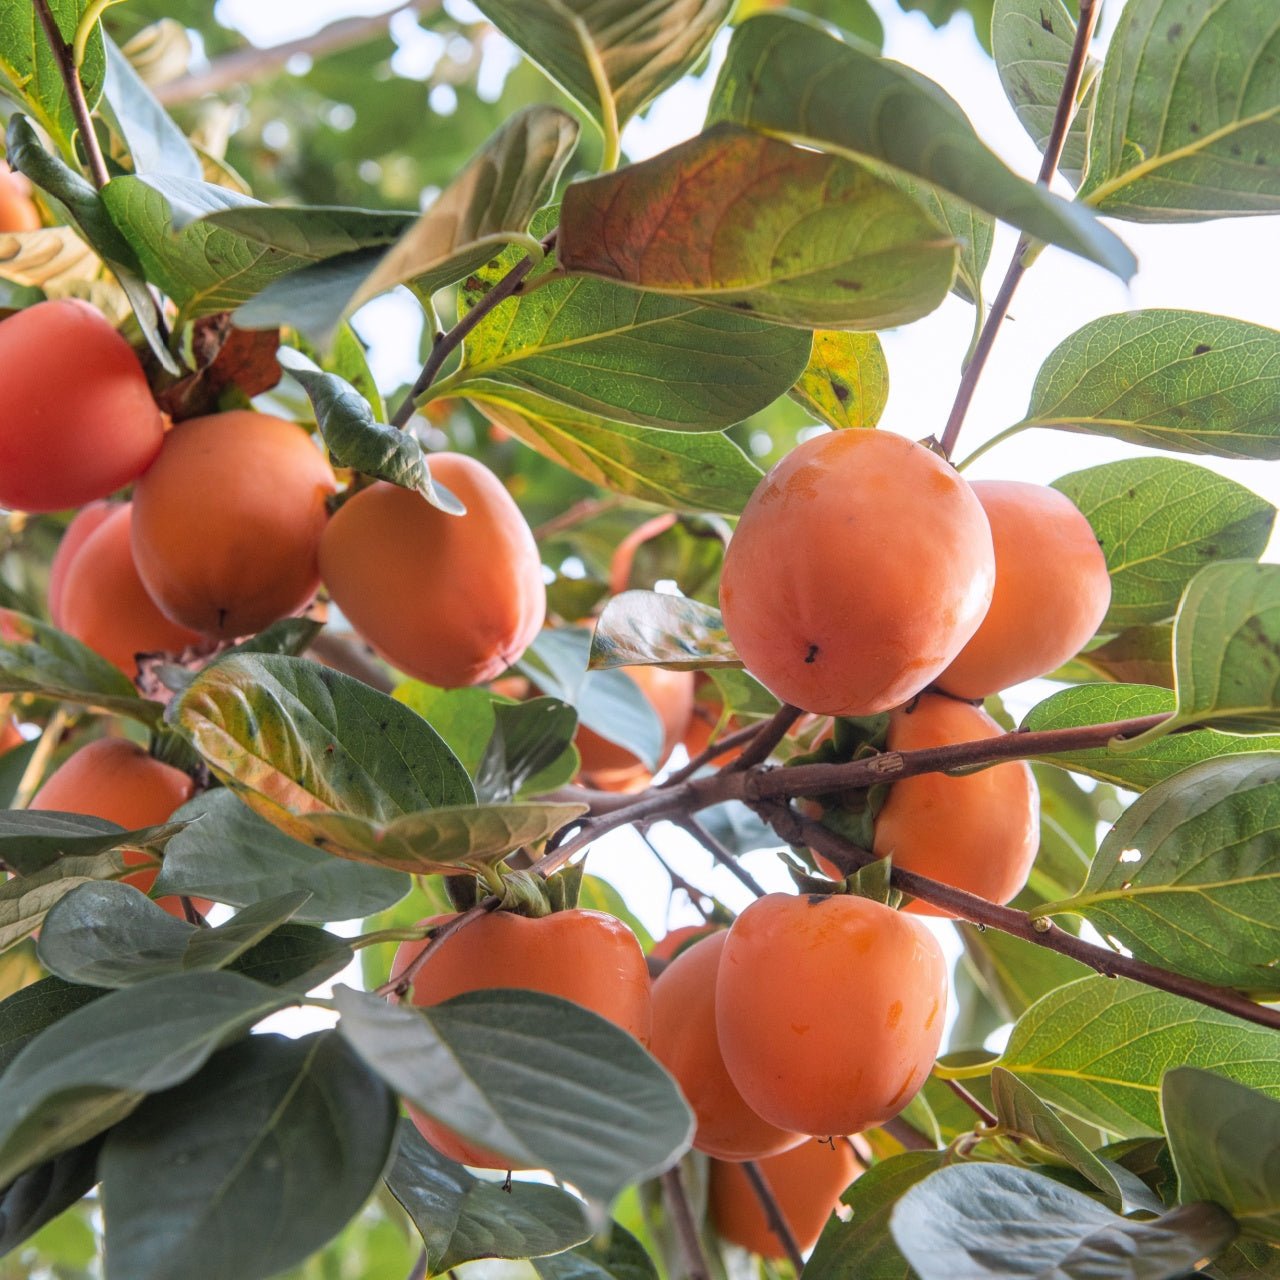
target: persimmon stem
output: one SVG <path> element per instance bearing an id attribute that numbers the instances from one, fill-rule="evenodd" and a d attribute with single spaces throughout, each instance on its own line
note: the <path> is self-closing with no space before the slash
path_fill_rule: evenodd
<path id="1" fill-rule="evenodd" d="M 956 1080 L 946 1078 L 943 1082 L 979 1119 L 982 1123 L 990 1128 L 996 1128 L 999 1124 L 998 1117 L 981 1103 L 974 1095 Z"/>
<path id="2" fill-rule="evenodd" d="M 755 1160 L 743 1161 L 741 1167 L 763 1211 L 769 1226 L 782 1245 L 786 1256 L 799 1276 L 804 1266 L 803 1254 L 774 1194 L 762 1174 Z"/>
<path id="3" fill-rule="evenodd" d="M 661 1186 L 688 1266 L 688 1280 L 710 1280 L 711 1272 L 703 1247 L 701 1237 L 679 1163 L 661 1174 Z"/>
<path id="4" fill-rule="evenodd" d="M 928 1151 L 939 1150 L 935 1143 L 899 1115 L 884 1122 L 878 1127 L 907 1150 Z"/>
<path id="5" fill-rule="evenodd" d="M 1029 237 L 1021 235 L 999 290 L 985 321 L 963 373 L 940 443 L 943 456 L 950 458 L 1000 327 L 1007 313 L 1014 293 L 1026 269 L 1024 259 L 1032 243 Z M 1040 185 L 1048 186 L 1057 170 L 1072 118 L 1086 62 L 1087 50 L 1096 25 L 1098 10 L 1096 0 L 1079 0 L 1080 17 L 1050 133 L 1046 143 L 1037 180 Z"/>
<path id="6" fill-rule="evenodd" d="M 63 37 L 47 0 L 34 0 L 35 10 L 64 84 L 95 188 L 101 191 L 108 183 L 110 175 L 93 126 L 91 114 L 80 77 L 73 45 Z"/>
<path id="7" fill-rule="evenodd" d="M 678 820 L 677 824 L 713 855 L 714 860 L 731 873 L 752 893 L 758 898 L 765 896 L 767 891 L 741 866 L 737 858 L 694 817 L 688 815 Z"/>
<path id="8" fill-rule="evenodd" d="M 741 754 L 726 767 L 726 772 L 742 772 L 765 760 L 803 713 L 800 708 L 784 703 L 779 710 L 751 740 Z"/>

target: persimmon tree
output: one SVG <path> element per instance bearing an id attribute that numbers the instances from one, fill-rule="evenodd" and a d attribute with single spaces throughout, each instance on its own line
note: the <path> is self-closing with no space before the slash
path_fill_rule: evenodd
<path id="1" fill-rule="evenodd" d="M 1045 353 L 1026 414 L 998 437 L 1036 428 L 1112 437 L 1133 453 L 1054 482 L 1104 553 L 1105 582 L 1087 535 L 1058 556 L 1036 516 L 1025 539 L 995 526 L 952 464 L 968 409 L 1020 280 L 1047 247 L 1132 277 L 1123 225 L 1280 213 L 1280 29 L 1268 0 L 1128 0 L 1098 61 L 1092 0 L 974 0 L 1002 85 L 1044 158 L 1033 179 L 1006 168 L 939 85 L 879 53 L 880 24 L 863 0 L 816 3 L 813 14 L 730 0 L 476 0 L 483 24 L 419 3 L 405 13 L 437 51 L 432 87 L 453 96 L 451 119 L 421 109 L 422 86 L 387 72 L 386 26 L 354 19 L 295 49 L 294 74 L 235 41 L 200 4 L 0 0 L 0 73 L 8 111 L 0 257 L 0 490 L 9 505 L 0 557 L 0 861 L 0 1274 L 125 1279 L 437 1275 L 485 1258 L 524 1260 L 544 1280 L 800 1270 L 813 1280 L 919 1276 L 1280 1277 L 1280 567 L 1260 562 L 1276 512 L 1252 491 L 1181 455 L 1280 458 L 1280 333 L 1228 317 L 1165 308 L 1102 317 Z M 679 964 L 647 1051 L 648 1008 L 623 1016 L 600 951 L 577 950 L 578 909 L 615 916 L 653 948 L 622 891 L 590 875 L 592 846 L 611 830 L 681 827 L 762 899 L 727 936 L 660 943 L 649 965 Z M 875 431 L 889 391 L 878 331 L 924 318 L 954 292 L 974 307 L 975 334 L 949 418 L 885 453 L 870 509 L 863 466 L 812 498 L 788 478 L 784 514 L 758 536 L 762 470 L 806 433 Z M 999 618 L 983 641 L 982 670 L 1047 675 L 1058 687 L 1015 724 L 994 692 L 970 732 L 906 733 L 903 718 L 960 696 L 945 676 L 996 590 Z M 625 161 L 622 129 L 704 59 L 730 26 L 706 121 L 650 160 Z M 351 315 L 405 285 L 426 317 L 421 373 L 411 387 L 378 386 Z M 140 425 L 77 419 L 102 403 L 80 339 L 87 304 L 148 419 L 147 455 L 120 465 L 102 441 Z M 986 899 L 950 881 L 948 851 L 973 814 L 965 861 L 1014 847 L 1020 868 Z M 466 946 L 493 912 L 557 919 L 557 929 L 505 928 L 500 976 L 471 982 Z M 523 55 L 498 96 L 478 88 L 487 23 Z M 710 1169 L 690 1107 L 662 1060 L 716 1111 L 714 1151 L 753 1158 Z M 799 896 L 765 896 L 739 859 L 776 849 Z M 847 705 L 809 700 L 814 666 L 859 663 Z M 435 1150 L 408 1118 L 457 1154 L 551 1178 L 491 1181 Z M 861 694 L 875 664 L 929 668 L 883 701 Z M 291 1038 L 259 1023 L 298 1007 L 328 1011 L 330 1027 Z M 950 918 L 964 952 L 950 979 L 921 913 Z M 1020 233 L 996 293 L 985 295 L 995 221 Z M 713 931 L 733 914 L 673 871 Z M 576 740 L 615 753 L 584 785 Z M 685 671 L 677 696 L 621 668 Z M 737 547 L 725 630 L 719 576 L 727 545 Z M 457 997 L 428 987 L 447 945 Z M 354 519 L 380 502 L 398 514 L 376 534 Z M 1065 510 L 1019 488 L 1016 511 Z M 724 1128 L 741 1105 L 765 1138 Z M 1019 590 L 1036 657 L 1020 651 Z M 176 809 L 141 792 L 163 776 Z M 157 456 L 150 401 L 169 418 Z M 958 1013 L 935 1061 L 945 1001 Z M 928 655 L 898 637 L 940 633 Z"/>

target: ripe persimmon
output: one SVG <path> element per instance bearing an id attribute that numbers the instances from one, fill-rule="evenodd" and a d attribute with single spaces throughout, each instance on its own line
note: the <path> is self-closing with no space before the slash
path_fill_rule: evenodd
<path id="1" fill-rule="evenodd" d="M 62 628 L 61 608 L 63 585 L 71 562 L 89 536 L 117 510 L 120 505 L 106 500 L 96 500 L 81 508 L 67 525 L 51 562 L 47 584 L 47 603 L 50 619 L 56 627 Z"/>
<path id="2" fill-rule="evenodd" d="M 637 549 L 646 542 L 659 536 L 675 525 L 678 516 L 673 512 L 666 512 L 653 517 L 639 525 L 620 541 L 610 560 L 608 581 L 610 594 L 617 595 L 628 589 L 633 562 Z"/>
<path id="3" fill-rule="evenodd" d="M 398 948 L 391 972 L 397 976 L 428 946 L 428 955 L 413 980 L 412 1004 L 427 1008 L 465 992 L 497 988 L 511 988 L 539 991 L 572 1001 L 610 1020 L 643 1043 L 648 1043 L 652 1020 L 650 985 L 645 957 L 635 934 L 618 919 L 600 911 L 573 908 L 534 919 L 499 910 L 471 921 L 438 942 L 405 942 Z M 509 1168 L 512 1162 L 460 1137 L 443 1124 L 410 1105 L 410 1117 L 423 1136 L 446 1157 L 478 1168 Z M 449 916 L 422 921 L 423 925 L 443 923 Z"/>
<path id="4" fill-rule="evenodd" d="M 131 535 L 132 505 L 116 504 L 72 553 L 59 581 L 50 580 L 50 614 L 59 618 L 62 628 L 133 678 L 137 675 L 136 654 L 154 652 L 176 654 L 201 641 L 202 636 L 166 618 L 147 591 L 134 563 Z"/>
<path id="5" fill-rule="evenodd" d="M 680 952 L 654 981 L 652 990 L 653 1026 L 650 1050 L 674 1078 L 694 1112 L 697 1125 L 692 1147 L 720 1160 L 739 1161 L 771 1155 L 799 1144 L 804 1135 L 772 1125 L 750 1108 L 732 1082 L 719 1049 L 715 1020 L 716 979 L 728 932 L 719 929 Z"/>
<path id="6" fill-rule="evenodd" d="M 331 466 L 304 429 L 283 419 L 245 409 L 182 421 L 167 433 L 158 457 L 134 487 L 133 552 L 142 581 L 166 617 L 210 637 L 227 639 L 250 634 L 307 606 L 319 586 L 317 551 L 328 514 L 325 501 L 337 489 Z"/>
<path id="7" fill-rule="evenodd" d="M 145 373 L 131 347 L 103 315 L 87 303 L 73 298 L 41 301 L 0 321 L 0 366 L 4 371 L 4 412 L 0 422 L 0 505 L 30 512 L 54 511 L 102 498 L 138 477 L 157 455 L 164 435 L 161 415 L 151 395 Z"/>
<path id="8" fill-rule="evenodd" d="M 694 707 L 694 673 L 641 665 L 620 668 L 636 683 L 658 716 L 664 730 L 659 764 L 663 764 L 689 729 Z M 621 792 L 643 788 L 654 773 L 627 748 L 611 741 L 586 726 L 580 726 L 574 739 L 581 758 L 580 777 L 585 784 L 601 790 Z"/>
<path id="9" fill-rule="evenodd" d="M 42 226 L 41 214 L 31 198 L 31 184 L 23 174 L 14 173 L 4 161 L 0 160 L 0 232 L 25 232 L 39 230 Z"/>
<path id="10" fill-rule="evenodd" d="M 726 553 L 719 591 L 724 624 L 747 669 L 778 697 L 811 713 L 854 716 L 875 714 L 905 702 L 938 676 L 975 632 L 990 603 L 995 571 L 990 529 L 980 503 L 955 469 L 927 449 L 884 430 L 848 429 L 812 437 L 792 450 L 760 482 L 743 512 Z"/>
<path id="11" fill-rule="evenodd" d="M 971 486 L 988 516 L 995 550 L 996 580 L 990 608 L 975 634 L 937 680 L 938 686 L 960 698 L 979 699 L 1027 679 L 1046 674 L 1076 654 L 1097 630 L 1105 616 L 1111 599 L 1111 585 L 1105 556 L 1087 519 L 1067 496 L 1052 488 L 1021 481 L 974 481 Z"/>
<path id="12" fill-rule="evenodd" d="M 321 574 L 334 602 L 359 634 L 392 665 L 418 679 L 446 688 L 477 684 L 495 677 L 517 660 L 543 625 L 546 601 L 540 554 L 526 519 L 499 479 L 484 465 L 465 455 L 443 453 L 430 456 L 431 474 L 467 507 L 465 516 L 448 515 L 414 492 L 385 482 L 376 483 L 343 504 L 326 527 L 320 549 Z"/>
<path id="13" fill-rule="evenodd" d="M 717 981 L 716 1020 L 719 1043 L 729 1075 L 751 1109 L 778 1127 L 819 1136 L 854 1133 L 879 1124 L 897 1114 L 919 1090 L 933 1065 L 945 1021 L 947 966 L 939 944 L 921 920 L 864 898 L 845 894 L 796 896 L 774 892 L 756 900 L 735 920 L 724 947 Z"/>
<path id="14" fill-rule="evenodd" d="M 651 958 L 668 964 L 699 939 L 726 927 L 708 922 L 703 924 L 679 926 L 668 931 L 665 935 L 654 942 L 648 954 Z"/>
<path id="15" fill-rule="evenodd" d="M 1003 762 L 961 777 L 932 772 L 895 781 L 875 820 L 873 851 L 881 856 L 891 855 L 895 866 L 953 886 L 1000 904 L 1008 903 L 1026 884 L 1039 843 L 1039 795 L 1029 764 L 1020 760 Z M 889 751 L 908 751 L 996 737 L 1005 731 L 981 708 L 938 694 L 923 694 L 914 703 L 891 713 L 886 746 Z M 916 899 L 907 909 L 922 914 L 944 917 L 947 913 Z"/>
<path id="16" fill-rule="evenodd" d="M 189 775 L 150 756 L 141 746 L 123 738 L 102 738 L 81 747 L 48 776 L 32 800 L 30 809 L 84 814 L 113 822 L 129 831 L 162 824 L 193 795 L 194 785 Z M 124 882 L 148 893 L 157 876 L 155 867 L 124 876 Z M 160 898 L 157 903 L 173 916 L 184 916 L 177 898 Z M 126 850 L 124 856 L 127 865 L 153 861 L 148 853 Z M 198 898 L 194 904 L 202 911 L 212 904 Z"/>
<path id="17" fill-rule="evenodd" d="M 759 1171 L 774 1198 L 802 1253 L 814 1246 L 844 1191 L 862 1171 L 847 1140 L 839 1137 L 833 1140 L 809 1139 L 787 1151 L 758 1161 Z M 783 1259 L 787 1250 L 771 1226 L 751 1183 L 739 1164 L 712 1160 L 708 1188 L 708 1210 L 713 1225 L 722 1238 L 766 1259 Z"/>

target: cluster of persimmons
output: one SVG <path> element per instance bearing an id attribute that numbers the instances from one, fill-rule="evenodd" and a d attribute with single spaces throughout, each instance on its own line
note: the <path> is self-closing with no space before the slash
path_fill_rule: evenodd
<path id="1" fill-rule="evenodd" d="M 537 544 L 502 482 L 475 460 L 449 452 L 430 456 L 431 475 L 465 504 L 466 516 L 446 514 L 409 489 L 357 478 L 342 495 L 328 460 L 304 427 L 247 408 L 170 423 L 157 407 L 134 350 L 96 309 L 76 300 L 40 302 L 0 322 L 0 358 L 11 412 L 0 435 L 0 506 L 33 514 L 76 508 L 49 572 L 50 619 L 134 679 L 148 655 L 201 657 L 309 607 L 322 585 L 358 634 L 396 669 L 443 688 L 490 682 L 512 665 L 545 622 L 545 592 Z M 732 925 L 671 943 L 655 980 L 633 933 L 610 915 L 572 908 L 536 918 L 494 911 L 434 940 L 403 944 L 394 971 L 411 970 L 411 1000 L 426 1006 L 475 988 L 516 985 L 557 994 L 603 1014 L 646 1044 L 676 1078 L 697 1116 L 696 1148 L 714 1159 L 711 1209 L 724 1236 L 766 1256 L 782 1250 L 742 1183 L 741 1162 L 758 1160 L 802 1248 L 809 1247 L 856 1167 L 846 1136 L 889 1121 L 920 1089 L 938 1051 L 946 1004 L 946 964 L 917 899 L 902 912 L 850 892 L 760 897 Z M 1061 665 L 1095 633 L 1110 600 L 1105 560 L 1085 517 L 1058 491 L 1016 482 L 967 482 L 933 451 L 886 432 L 846 430 L 816 436 L 795 448 L 763 479 L 741 517 L 724 559 L 720 597 L 725 626 L 747 669 L 781 700 L 817 717 L 888 716 L 887 750 L 906 751 L 986 739 L 1002 731 L 980 705 L 984 697 Z M 873 852 L 904 868 L 997 902 L 1008 902 L 1024 885 L 1037 848 L 1038 798 L 1029 766 L 1013 761 L 960 777 L 924 773 L 893 784 L 874 818 Z M 33 807 L 93 814 L 132 829 L 160 824 L 193 793 L 193 780 L 125 739 L 105 737 L 79 749 L 48 777 Z M 695 756 L 713 731 L 690 672 L 629 668 L 663 725 L 665 756 L 682 740 Z M 580 729 L 581 781 L 621 792 L 647 786 L 652 772 L 624 747 Z M 418 1112 L 416 1125 L 446 1155 L 475 1166 L 508 1164 Z M 156 877 L 151 858 L 131 855 L 148 865 L 128 878 L 146 892 Z"/>

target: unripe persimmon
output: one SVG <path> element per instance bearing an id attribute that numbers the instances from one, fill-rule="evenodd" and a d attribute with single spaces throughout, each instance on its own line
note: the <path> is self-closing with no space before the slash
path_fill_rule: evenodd
<path id="1" fill-rule="evenodd" d="M 406 942 L 398 949 L 391 972 L 397 976 L 429 945 L 428 956 L 413 979 L 412 1003 L 428 1008 L 465 992 L 498 988 L 512 988 L 544 992 L 577 1003 L 608 1019 L 645 1044 L 649 1039 L 652 1021 L 650 985 L 645 959 L 637 938 L 621 921 L 603 912 L 574 908 L 534 919 L 499 910 L 469 922 L 439 942 Z M 442 1123 L 409 1106 L 410 1117 L 428 1142 L 448 1158 L 477 1167 L 508 1168 L 512 1161 L 461 1138 Z M 437 925 L 451 918 L 445 915 L 420 923 Z"/>
<path id="2" fill-rule="evenodd" d="M 92 741 L 74 753 L 47 778 L 31 802 L 30 809 L 76 813 L 100 818 L 130 830 L 163 824 L 193 793 L 194 786 L 190 776 L 150 756 L 143 748 L 124 738 L 105 738 Z M 150 868 L 123 877 L 124 882 L 148 893 L 158 872 Z M 127 865 L 153 861 L 149 854 L 126 849 L 124 856 Z M 157 903 L 172 915 L 184 915 L 177 898 L 161 898 Z M 196 899 L 197 909 L 206 910 L 210 903 Z"/>
<path id="3" fill-rule="evenodd" d="M 961 777 L 929 772 L 895 782 L 875 820 L 873 850 L 882 857 L 891 854 L 894 866 L 961 889 L 998 904 L 1007 903 L 1025 886 L 1039 844 L 1039 798 L 1034 776 L 1025 760 L 1003 762 Z M 891 713 L 886 746 L 888 751 L 908 751 L 997 737 L 1004 731 L 983 709 L 939 694 L 924 694 L 914 704 Z M 922 914 L 944 917 L 947 913 L 916 899 L 907 909 Z"/>
<path id="4" fill-rule="evenodd" d="M 818 435 L 797 446 L 764 477 L 747 503 L 726 553 L 719 592 L 724 624 L 747 669 L 781 699 L 812 713 L 854 716 L 875 714 L 903 703 L 938 676 L 975 632 L 990 602 L 995 572 L 990 527 L 975 495 L 952 467 L 927 449 L 886 431 L 850 429 Z"/>
<path id="5" fill-rule="evenodd" d="M 719 1044 L 730 1076 L 750 1108 L 777 1127 L 820 1136 L 854 1133 L 889 1120 L 911 1101 L 933 1067 L 945 1020 L 947 965 L 938 942 L 920 920 L 867 899 L 846 894 L 796 896 L 776 893 L 757 899 L 734 921 L 722 954 L 716 989 L 716 1021 Z"/>
<path id="6" fill-rule="evenodd" d="M 320 585 L 317 552 L 328 514 L 325 500 L 337 489 L 331 466 L 304 429 L 282 419 L 245 409 L 180 422 L 166 435 L 163 448 L 134 490 L 133 548 L 138 571 L 148 591 L 169 619 L 211 637 L 227 639 L 254 633 L 280 618 L 296 613 L 307 605 Z"/>
<path id="7" fill-rule="evenodd" d="M 495 677 L 517 660 L 542 626 L 547 605 L 540 556 L 528 523 L 501 481 L 484 465 L 465 455 L 443 453 L 430 456 L 431 474 L 467 506 L 463 517 L 444 513 L 416 493 L 385 482 L 375 483 L 342 505 L 325 530 L 320 549 L 321 574 L 334 602 L 359 634 L 392 665 L 418 679 L 446 688 L 477 684 Z"/>
<path id="8" fill-rule="evenodd" d="M 1017 683 L 1050 672 L 1075 655 L 1095 633 L 1105 617 L 1111 599 L 1111 585 L 1105 556 L 1087 519 L 1067 496 L 1050 487 L 1015 481 L 973 481 L 972 486 L 991 524 L 997 575 L 991 605 L 976 633 L 937 680 L 938 686 L 960 698 L 979 699 Z"/>
<path id="9" fill-rule="evenodd" d="M 40 302 L 0 321 L 0 369 L 4 369 L 4 400 L 0 415 L 0 505 L 34 513 L 73 507 L 104 497 L 138 477 L 159 452 L 164 433 L 160 412 L 153 400 L 144 371 L 129 344 L 97 309 L 77 299 L 57 299 Z"/>
<path id="10" fill-rule="evenodd" d="M 810 1139 L 787 1151 L 759 1161 L 759 1169 L 802 1253 L 814 1247 L 843 1193 L 862 1171 L 848 1142 L 841 1137 L 833 1140 Z M 712 1223 L 722 1238 L 766 1259 L 782 1259 L 787 1255 L 784 1245 L 769 1223 L 767 1215 L 744 1171 L 736 1164 L 715 1160 L 711 1161 L 707 1204 Z"/>
<path id="11" fill-rule="evenodd" d="M 663 764 L 689 729 L 694 709 L 694 673 L 643 665 L 619 668 L 635 682 L 658 716 L 662 726 L 663 736 L 659 765 Z M 630 749 L 607 739 L 586 726 L 580 726 L 574 739 L 581 758 L 580 778 L 583 782 L 598 789 L 619 792 L 640 789 L 652 779 L 653 773 Z"/>
<path id="12" fill-rule="evenodd" d="M 128 503 L 115 505 L 75 550 L 56 589 L 51 576 L 49 604 L 52 615 L 55 611 L 63 629 L 133 678 L 137 673 L 136 654 L 158 652 L 176 654 L 201 641 L 201 635 L 171 621 L 159 609 L 143 585 L 134 561 L 131 536 L 132 506 Z"/>
<path id="13" fill-rule="evenodd" d="M 63 628 L 61 609 L 63 586 L 71 562 L 89 536 L 119 508 L 119 504 L 102 499 L 88 504 L 78 511 L 66 527 L 51 562 L 47 585 L 47 603 L 50 619 L 56 627 Z"/>
<path id="14" fill-rule="evenodd" d="M 24 232 L 40 230 L 42 223 L 40 212 L 31 198 L 30 183 L 23 175 L 14 173 L 4 161 L 0 161 L 0 232 Z"/>
<path id="15" fill-rule="evenodd" d="M 715 1020 L 716 980 L 728 932 L 720 929 L 680 952 L 653 982 L 653 1028 L 650 1050 L 676 1081 L 695 1114 L 697 1125 L 692 1147 L 720 1160 L 741 1161 L 774 1154 L 801 1143 L 803 1135 L 771 1125 L 749 1107 L 731 1080 L 719 1049 Z"/>

